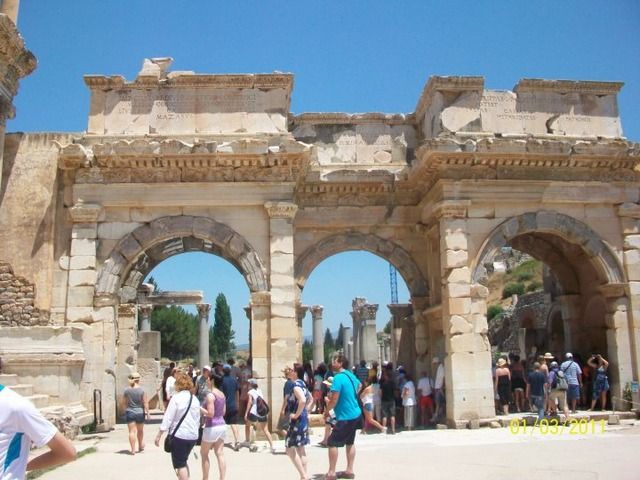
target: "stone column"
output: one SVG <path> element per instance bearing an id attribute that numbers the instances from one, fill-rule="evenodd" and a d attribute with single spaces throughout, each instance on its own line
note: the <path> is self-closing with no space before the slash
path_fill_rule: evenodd
<path id="1" fill-rule="evenodd" d="M 374 361 L 378 358 L 377 339 L 376 316 L 379 305 L 377 304 L 366 304 L 361 307 L 362 331 L 363 335 L 362 336 L 361 346 L 362 352 L 362 358 L 368 362 Z"/>
<path id="2" fill-rule="evenodd" d="M 151 315 L 153 311 L 153 305 L 149 304 L 144 304 L 142 305 L 138 305 L 138 311 L 140 318 L 139 326 L 140 324 L 139 330 L 145 332 L 151 331 Z"/>
<path id="3" fill-rule="evenodd" d="M 300 360 L 302 359 L 302 346 L 304 342 L 303 325 L 304 319 L 309 308 L 308 306 L 304 305 L 298 305 L 296 310 L 297 314 L 298 333 L 297 337 L 296 346 L 297 355 Z"/>
<path id="4" fill-rule="evenodd" d="M 16 26 L 17 22 L 20 0 L 2 0 L 0 3 L 0 13 L 7 15 L 11 19 Z"/>
<path id="5" fill-rule="evenodd" d="M 442 285 L 442 328 L 444 335 L 446 355 L 444 359 L 447 419 L 449 425 L 457 427 L 465 426 L 469 418 L 489 418 L 495 415 L 491 369 L 491 354 L 490 345 L 487 335 L 486 304 L 487 289 L 481 285 L 471 285 L 471 278 L 469 266 L 471 260 L 468 253 L 468 225 L 466 217 L 466 205 L 447 202 L 435 210 L 439 223 Z"/>
<path id="6" fill-rule="evenodd" d="M 634 380 L 632 347 L 631 346 L 632 339 L 630 334 L 629 319 L 630 302 L 626 296 L 624 284 L 609 284 L 598 287 L 606 301 L 606 315 L 605 322 L 607 327 L 606 334 L 609 369 L 609 378 L 612 401 L 614 410 L 629 410 L 629 405 L 621 402 L 624 386 L 629 382 Z"/>
<path id="7" fill-rule="evenodd" d="M 342 346 L 344 355 L 346 356 L 350 363 L 350 365 L 353 365 L 353 360 L 350 355 L 351 355 L 350 349 L 349 345 L 350 345 L 352 340 L 351 337 L 351 327 L 343 327 L 343 344 Z"/>
<path id="8" fill-rule="evenodd" d="M 626 203 L 617 208 L 621 223 L 624 241 L 623 245 L 624 253 L 624 267 L 628 280 L 627 293 L 629 300 L 629 312 L 628 310 L 630 344 L 632 352 L 632 369 L 634 380 L 640 378 L 640 205 L 635 203 Z"/>
<path id="9" fill-rule="evenodd" d="M 294 230 L 294 218 L 298 208 L 296 204 L 285 202 L 266 202 L 265 207 L 269 217 L 269 242 L 270 266 L 269 270 L 271 290 L 271 313 L 269 337 L 270 341 L 269 345 L 271 362 L 269 374 L 271 381 L 271 387 L 278 389 L 284 382 L 281 371 L 283 365 L 290 365 L 299 359 L 296 347 L 298 332 L 296 309 L 298 290 L 294 276 L 294 244 L 293 240 Z M 282 400 L 280 395 L 276 395 L 274 399 Z"/>
<path id="10" fill-rule="evenodd" d="M 395 364 L 397 363 L 398 353 L 402 331 L 402 320 L 412 314 L 412 305 L 408 304 L 389 304 L 387 306 L 391 314 L 391 336 L 390 340 L 391 344 L 391 351 L 390 360 Z"/>
<path id="11" fill-rule="evenodd" d="M 210 363 L 209 341 L 209 315 L 211 308 L 211 304 L 202 303 L 196 305 L 199 316 L 199 366 L 201 367 Z"/>
<path id="12" fill-rule="evenodd" d="M 311 311 L 313 324 L 313 364 L 314 368 L 322 362 L 324 361 L 324 342 L 323 319 L 323 307 L 319 305 L 315 305 L 311 307 Z"/>
<path id="13" fill-rule="evenodd" d="M 128 386 L 128 375 L 136 370 L 138 362 L 137 339 L 137 305 L 130 303 L 128 304 L 120 304 L 117 309 L 118 315 L 118 339 L 116 359 L 116 398 L 121 398 L 123 392 Z M 120 402 L 116 402 L 116 407 L 118 410 L 118 414 L 124 415 L 124 411 L 120 411 Z"/>
<path id="14" fill-rule="evenodd" d="M 353 365 L 357 364 L 364 359 L 362 342 L 363 336 L 363 327 L 361 307 L 366 304 L 366 299 L 361 297 L 356 297 L 352 302 L 352 312 L 350 312 L 353 322 Z"/>

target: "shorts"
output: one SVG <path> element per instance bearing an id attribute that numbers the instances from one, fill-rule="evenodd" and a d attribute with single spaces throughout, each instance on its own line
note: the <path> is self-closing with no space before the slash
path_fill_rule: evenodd
<path id="1" fill-rule="evenodd" d="M 433 408 L 434 404 L 433 400 L 431 396 L 422 396 L 419 401 L 420 403 L 420 407 L 423 408 Z"/>
<path id="2" fill-rule="evenodd" d="M 322 392 L 321 390 L 314 390 L 313 393 L 313 397 L 314 401 L 319 402 L 321 401 L 323 397 Z"/>
<path id="3" fill-rule="evenodd" d="M 342 447 L 346 445 L 353 445 L 357 429 L 361 427 L 361 417 L 350 420 L 341 420 L 337 421 L 327 441 L 327 445 L 330 447 Z"/>
<path id="4" fill-rule="evenodd" d="M 226 425 L 215 425 L 217 426 L 208 427 L 204 428 L 202 438 L 202 442 L 213 443 L 217 442 L 219 440 L 224 440 L 226 435 Z"/>
<path id="5" fill-rule="evenodd" d="M 549 393 L 549 401 L 554 403 L 553 404 L 555 405 L 555 401 L 558 400 L 558 408 L 564 410 L 565 406 L 566 398 L 566 392 L 563 390 L 551 390 Z"/>
<path id="6" fill-rule="evenodd" d="M 365 403 L 363 406 L 365 411 L 372 412 L 374 408 L 373 403 Z"/>
<path id="7" fill-rule="evenodd" d="M 391 400 L 389 401 L 382 401 L 381 404 L 382 413 L 382 417 L 385 418 L 395 417 L 395 410 L 396 406 L 395 404 L 395 400 Z"/>
<path id="8" fill-rule="evenodd" d="M 229 425 L 230 424 L 237 424 L 237 420 L 238 410 L 236 409 L 233 410 L 227 410 L 224 416 L 225 423 Z"/>
<path id="9" fill-rule="evenodd" d="M 578 385 L 570 384 L 568 385 L 567 396 L 567 400 L 569 401 L 576 400 L 580 399 L 580 386 Z"/>
<path id="10" fill-rule="evenodd" d="M 267 416 L 257 416 L 249 412 L 248 419 L 250 423 L 254 423 L 258 422 L 259 423 L 263 423 L 267 422 Z"/>
<path id="11" fill-rule="evenodd" d="M 187 460 L 192 450 L 196 443 L 196 440 L 185 440 L 174 436 L 172 442 L 171 457 L 174 470 L 175 469 L 185 468 L 187 465 Z"/>
<path id="12" fill-rule="evenodd" d="M 126 423 L 130 423 L 143 424 L 145 421 L 145 416 L 144 412 L 142 413 L 136 413 L 128 411 L 125 412 L 125 417 Z"/>

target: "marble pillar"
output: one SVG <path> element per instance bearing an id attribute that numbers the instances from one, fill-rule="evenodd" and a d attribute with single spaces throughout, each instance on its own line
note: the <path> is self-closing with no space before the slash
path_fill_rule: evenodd
<path id="1" fill-rule="evenodd" d="M 361 359 L 371 362 L 375 361 L 378 357 L 376 320 L 376 316 L 378 308 L 378 304 L 366 304 L 361 307 L 361 326 L 362 336 L 361 347 L 362 355 Z"/>
<path id="2" fill-rule="evenodd" d="M 140 319 L 139 326 L 140 324 L 139 330 L 145 332 L 151 331 L 151 317 L 153 310 L 153 305 L 149 304 L 138 305 L 138 311 Z"/>
<path id="3" fill-rule="evenodd" d="M 324 346 L 323 315 L 323 306 L 315 305 L 310 308 L 311 311 L 313 324 L 313 364 L 314 368 L 324 361 Z"/>
<path id="4" fill-rule="evenodd" d="M 412 314 L 412 304 L 389 304 L 387 306 L 391 314 L 391 323 L 390 356 L 389 360 L 395 364 L 397 364 L 398 358 L 398 353 L 402 332 L 402 320 Z"/>
<path id="5" fill-rule="evenodd" d="M 296 309 L 297 317 L 297 324 L 298 330 L 297 334 L 296 349 L 299 360 L 302 360 L 302 348 L 304 341 L 303 325 L 305 316 L 309 309 L 309 306 L 299 304 Z"/>
<path id="6" fill-rule="evenodd" d="M 211 309 L 211 304 L 204 303 L 196 305 L 199 316 L 199 366 L 201 367 L 210 363 L 209 345 L 209 313 Z"/>
<path id="7" fill-rule="evenodd" d="M 343 327 L 343 347 L 342 345 L 344 355 L 346 356 L 349 361 L 352 366 L 353 364 L 353 358 L 351 358 L 350 344 L 352 343 L 351 332 L 352 331 L 351 327 Z"/>

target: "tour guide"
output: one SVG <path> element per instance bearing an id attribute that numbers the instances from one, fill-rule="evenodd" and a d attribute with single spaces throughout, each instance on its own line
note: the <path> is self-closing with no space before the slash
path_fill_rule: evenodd
<path id="1" fill-rule="evenodd" d="M 356 453 L 354 442 L 356 430 L 361 427 L 362 413 L 357 400 L 357 396 L 360 389 L 360 382 L 349 370 L 349 361 L 340 353 L 333 353 L 330 366 L 335 373 L 329 396 L 329 402 L 325 411 L 325 416 L 329 416 L 333 409 L 337 421 L 327 441 L 329 449 L 329 470 L 325 477 L 326 480 L 333 480 L 337 478 L 355 478 L 353 467 Z M 338 447 L 346 446 L 347 464 L 346 470 L 336 474 L 335 470 L 338 456 Z"/>

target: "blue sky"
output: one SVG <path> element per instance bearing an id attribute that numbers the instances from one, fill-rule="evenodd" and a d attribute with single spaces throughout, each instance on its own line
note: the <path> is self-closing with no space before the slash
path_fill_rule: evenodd
<path id="1" fill-rule="evenodd" d="M 27 45 L 39 60 L 38 70 L 22 81 L 16 101 L 17 118 L 8 122 L 8 131 L 84 131 L 87 125 L 88 91 L 81 78 L 85 74 L 121 74 L 133 80 L 145 57 L 173 56 L 173 70 L 193 70 L 199 73 L 245 73 L 282 71 L 296 74 L 291 111 L 412 112 L 427 78 L 432 75 L 484 75 L 487 88 L 511 89 L 520 78 L 574 79 L 623 81 L 627 83 L 618 97 L 625 136 L 640 141 L 640 3 L 636 0 L 595 1 L 581 0 L 539 0 L 535 1 L 465 0 L 435 2 L 426 0 L 384 1 L 379 0 L 292 2 L 266 0 L 244 1 L 91 0 L 73 1 L 34 0 L 21 2 L 18 25 Z M 381 327 L 388 317 L 389 288 L 387 263 L 369 254 L 353 253 L 334 257 L 322 263 L 312 274 L 303 294 L 304 303 L 325 305 L 325 323 L 334 330 L 340 321 L 347 322 L 352 297 L 364 296 L 381 305 L 378 317 Z M 153 273 L 163 289 L 202 289 L 211 303 L 221 289 L 229 298 L 239 343 L 246 341 L 247 326 L 242 308 L 248 302 L 248 291 L 239 273 L 214 256 L 185 255 L 163 262 Z M 408 297 L 400 279 L 400 301 Z"/>

